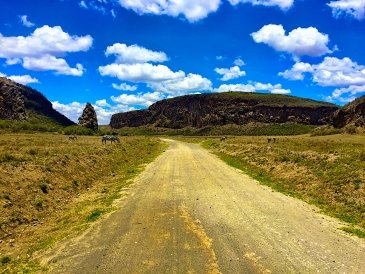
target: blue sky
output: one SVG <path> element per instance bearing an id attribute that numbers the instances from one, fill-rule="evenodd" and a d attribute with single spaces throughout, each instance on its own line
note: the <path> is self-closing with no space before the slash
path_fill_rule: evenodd
<path id="1" fill-rule="evenodd" d="M 95 106 L 100 124 L 108 124 L 112 113 L 144 108 L 161 99 L 196 93 L 221 92 L 230 90 L 287 94 L 344 104 L 365 93 L 365 0 L 138 0 L 20 0 L 14 1 L 0 0 L 1 11 L 0 24 L 0 75 L 30 86 L 42 92 L 52 103 L 55 108 L 76 122 L 86 102 L 91 102 Z"/>

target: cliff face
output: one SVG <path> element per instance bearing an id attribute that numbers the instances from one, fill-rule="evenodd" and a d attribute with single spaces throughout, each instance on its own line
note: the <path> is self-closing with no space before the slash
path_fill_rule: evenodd
<path id="1" fill-rule="evenodd" d="M 0 119 L 19 120 L 26 120 L 27 116 L 25 106 L 25 98 L 19 90 L 13 85 L 11 81 L 6 79 L 4 80 L 0 78 Z"/>
<path id="2" fill-rule="evenodd" d="M 0 77 L 0 119 L 21 120 L 26 120 L 30 111 L 34 112 L 41 115 L 45 116 L 51 119 L 57 123 L 64 126 L 73 125 L 74 123 L 66 117 L 58 112 L 54 109 L 51 102 L 44 96 L 39 92 L 31 88 L 14 82 L 4 77 Z"/>
<path id="3" fill-rule="evenodd" d="M 153 125 L 157 127 L 176 128 L 183 128 L 188 126 L 195 127 L 213 126 L 217 125 L 234 124 L 240 125 L 252 122 L 271 123 L 281 123 L 292 122 L 317 125 L 325 124 L 329 122 L 329 118 L 338 108 L 337 106 L 325 103 L 313 101 L 305 99 L 281 95 L 242 93 L 224 93 L 222 94 L 212 94 L 190 95 L 160 101 L 150 106 L 148 110 L 136 111 L 116 114 L 112 116 L 110 126 L 114 128 L 129 127 L 134 127 L 144 125 Z"/>
<path id="4" fill-rule="evenodd" d="M 336 111 L 333 116 L 332 123 L 333 121 L 333 126 L 337 128 L 341 128 L 347 125 L 354 125 L 358 127 L 365 127 L 365 95 L 361 97 L 346 105 L 342 108 Z"/>

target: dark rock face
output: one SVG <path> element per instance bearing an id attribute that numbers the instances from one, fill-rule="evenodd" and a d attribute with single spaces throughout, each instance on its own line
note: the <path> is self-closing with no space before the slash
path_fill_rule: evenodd
<path id="1" fill-rule="evenodd" d="M 83 126 L 84 127 L 89 128 L 95 131 L 98 129 L 98 125 L 97 116 L 95 111 L 93 107 L 90 103 L 87 103 L 84 109 L 82 114 L 79 118 L 79 125 Z"/>
<path id="2" fill-rule="evenodd" d="M 73 125 L 75 123 L 55 110 L 49 100 L 39 92 L 31 88 L 14 82 L 4 77 L 0 77 L 0 119 L 26 120 L 28 116 L 29 112 L 34 112 L 40 115 L 46 116 L 54 121 L 59 124 L 65 126 Z"/>
<path id="3" fill-rule="evenodd" d="M 354 125 L 358 127 L 365 127 L 365 95 L 361 97 L 348 104 L 334 113 L 332 121 L 334 127 L 339 128 L 345 127 L 347 125 Z"/>
<path id="4" fill-rule="evenodd" d="M 235 124 L 240 125 L 252 122 L 271 123 L 282 123 L 291 122 L 316 125 L 320 125 L 328 123 L 331 115 L 339 108 L 337 106 L 298 98 L 299 102 L 293 103 L 295 97 L 283 96 L 273 95 L 252 95 L 232 96 L 225 94 L 203 94 L 199 95 L 189 95 L 160 101 L 154 104 L 147 110 L 136 111 L 116 114 L 112 116 L 110 126 L 114 128 L 129 127 L 134 127 L 144 125 L 153 125 L 157 127 L 174 128 L 195 127 L 214 126 L 230 124 Z M 270 96 L 275 100 L 270 103 Z M 304 102 L 302 107 L 300 99 Z"/>
<path id="5" fill-rule="evenodd" d="M 25 106 L 25 98 L 16 86 L 14 86 L 10 80 L 4 79 L 6 80 L 0 81 L 0 119 L 17 120 L 26 120 L 27 116 Z"/>

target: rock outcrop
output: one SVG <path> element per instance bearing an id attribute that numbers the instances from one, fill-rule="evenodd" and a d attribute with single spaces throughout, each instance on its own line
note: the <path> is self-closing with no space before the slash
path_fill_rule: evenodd
<path id="1" fill-rule="evenodd" d="M 333 126 L 337 128 L 342 128 L 348 125 L 353 125 L 357 127 L 365 127 L 365 95 L 363 96 L 358 98 L 352 102 L 351 102 L 335 112 L 332 119 Z"/>
<path id="2" fill-rule="evenodd" d="M 93 106 L 89 103 L 87 103 L 84 109 L 82 114 L 79 118 L 79 125 L 91 129 L 95 131 L 98 129 L 98 125 L 97 116 Z"/>
<path id="3" fill-rule="evenodd" d="M 26 120 L 34 113 L 48 118 L 60 125 L 67 126 L 75 124 L 75 123 L 54 109 L 51 102 L 43 95 L 39 92 L 31 88 L 14 82 L 4 77 L 0 77 L 0 119 L 19 120 Z"/>
<path id="4" fill-rule="evenodd" d="M 114 128 L 129 127 L 135 127 L 143 125 L 152 125 L 158 127 L 172 128 L 177 129 L 187 127 L 195 127 L 214 126 L 230 124 L 243 125 L 251 122 L 270 123 L 285 123 L 290 122 L 315 125 L 329 124 L 331 115 L 339 108 L 335 105 L 297 97 L 280 95 L 253 93 L 229 92 L 230 93 L 189 95 L 160 101 L 152 105 L 146 110 L 135 111 L 116 114 L 112 116 L 110 126 Z"/>
<path id="5" fill-rule="evenodd" d="M 18 120 L 22 121 L 27 119 L 27 115 L 25 105 L 25 98 L 22 94 L 20 90 L 9 80 L 5 79 L 1 79 L 0 84 L 0 119 L 13 120 Z"/>

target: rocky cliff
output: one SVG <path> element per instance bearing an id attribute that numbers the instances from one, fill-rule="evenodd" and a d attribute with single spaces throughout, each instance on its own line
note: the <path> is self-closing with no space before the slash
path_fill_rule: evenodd
<path id="1" fill-rule="evenodd" d="M 361 97 L 360 97 L 346 105 L 342 108 L 338 110 L 334 113 L 332 121 L 333 121 L 333 126 L 337 128 L 341 128 L 346 126 L 349 125 L 354 125 L 358 127 L 365 127 L 365 95 Z"/>
<path id="2" fill-rule="evenodd" d="M 339 108 L 335 105 L 297 97 L 281 95 L 253 93 L 229 92 L 229 93 L 189 95 L 160 101 L 152 105 L 146 110 L 135 111 L 116 114 L 112 116 L 110 126 L 114 128 L 129 127 L 135 127 L 143 125 L 153 125 L 157 127 L 173 128 L 196 127 L 213 126 L 231 124 L 235 124 L 240 125 L 252 122 L 269 123 L 282 123 L 291 122 L 315 125 L 320 125 L 329 123 L 331 115 Z"/>
<path id="3" fill-rule="evenodd" d="M 17 120 L 26 120 L 32 112 L 49 118 L 59 124 L 64 126 L 73 125 L 74 123 L 66 117 L 53 109 L 52 104 L 46 97 L 39 92 L 31 88 L 14 82 L 4 77 L 0 77 L 0 119 Z"/>

